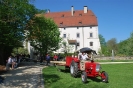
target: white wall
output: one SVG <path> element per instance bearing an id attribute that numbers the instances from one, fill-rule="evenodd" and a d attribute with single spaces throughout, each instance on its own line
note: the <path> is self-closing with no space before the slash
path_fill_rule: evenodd
<path id="1" fill-rule="evenodd" d="M 64 29 L 65 28 L 59 28 L 61 35 L 60 33 L 60 37 L 62 37 L 63 39 L 67 41 L 67 39 L 72 40 L 76 40 L 80 43 L 80 47 L 79 45 L 78 49 L 85 47 L 88 47 L 94 50 L 96 50 L 97 53 L 100 48 L 100 45 L 98 33 L 98 27 L 96 26 L 92 26 L 94 27 L 89 28 L 91 27 L 77 27 L 79 28 L 75 27 L 68 27 Z M 77 33 L 81 34 L 80 35 L 79 39 L 78 37 L 77 39 Z M 64 38 L 63 37 L 63 34 L 66 34 L 67 38 Z M 93 42 L 93 46 L 90 46 L 90 42 Z M 90 33 L 94 34 L 93 35 L 93 37 L 90 37 Z M 71 51 L 75 51 L 75 47 L 74 50 Z"/>

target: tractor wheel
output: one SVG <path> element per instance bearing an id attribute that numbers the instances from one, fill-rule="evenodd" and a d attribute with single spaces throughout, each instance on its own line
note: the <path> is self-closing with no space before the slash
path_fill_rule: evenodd
<path id="1" fill-rule="evenodd" d="M 107 83 L 108 81 L 108 75 L 104 70 L 101 74 L 101 78 L 103 82 Z"/>
<path id="2" fill-rule="evenodd" d="M 73 61 L 72 62 L 70 66 L 70 73 L 72 77 L 77 77 L 78 75 L 78 63 L 77 63 Z"/>
<path id="3" fill-rule="evenodd" d="M 87 81 L 87 76 L 86 72 L 82 72 L 81 77 L 83 83 L 86 83 Z"/>

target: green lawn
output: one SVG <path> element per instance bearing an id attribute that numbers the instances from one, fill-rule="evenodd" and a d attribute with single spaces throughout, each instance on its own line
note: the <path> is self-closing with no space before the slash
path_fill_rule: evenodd
<path id="1" fill-rule="evenodd" d="M 76 78 L 71 77 L 70 72 L 69 74 L 69 70 L 68 72 L 64 72 L 63 67 L 62 68 L 63 72 L 62 70 L 61 72 L 57 70 L 57 68 L 51 66 L 49 67 L 44 68 L 43 70 L 44 80 L 44 84 L 45 88 L 133 88 L 133 64 L 102 64 L 101 67 L 102 65 L 102 70 L 104 70 L 108 73 L 109 77 L 109 83 L 105 83 L 101 82 L 100 78 L 96 79 L 89 79 L 88 77 L 88 83 L 84 84 L 82 82 L 80 77 Z"/>

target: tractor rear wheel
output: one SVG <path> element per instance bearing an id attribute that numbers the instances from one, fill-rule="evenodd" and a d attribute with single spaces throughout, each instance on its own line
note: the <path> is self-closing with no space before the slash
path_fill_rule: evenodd
<path id="1" fill-rule="evenodd" d="M 82 82 L 85 83 L 87 82 L 87 76 L 86 72 L 82 72 L 81 75 Z"/>
<path id="2" fill-rule="evenodd" d="M 70 73 L 72 77 L 77 77 L 78 75 L 78 63 L 77 63 L 73 61 L 72 62 L 70 66 Z"/>
<path id="3" fill-rule="evenodd" d="M 101 77 L 102 81 L 106 83 L 107 81 L 108 83 L 108 74 L 104 71 L 101 73 Z"/>

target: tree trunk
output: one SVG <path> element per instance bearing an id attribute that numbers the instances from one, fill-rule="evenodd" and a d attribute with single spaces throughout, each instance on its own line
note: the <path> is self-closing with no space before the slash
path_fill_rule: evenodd
<path id="1" fill-rule="evenodd" d="M 5 65 L 5 63 L 3 62 L 5 62 L 4 58 L 3 51 L 0 50 L 0 65 Z"/>

